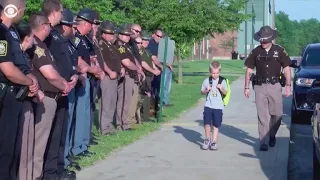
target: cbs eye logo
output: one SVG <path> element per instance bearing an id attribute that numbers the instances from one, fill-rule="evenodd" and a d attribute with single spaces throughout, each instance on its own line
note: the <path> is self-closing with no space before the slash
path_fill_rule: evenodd
<path id="1" fill-rule="evenodd" d="M 11 4 L 7 5 L 4 9 L 4 11 L 5 15 L 9 18 L 13 18 L 17 15 L 18 11 L 17 7 L 15 5 Z"/>

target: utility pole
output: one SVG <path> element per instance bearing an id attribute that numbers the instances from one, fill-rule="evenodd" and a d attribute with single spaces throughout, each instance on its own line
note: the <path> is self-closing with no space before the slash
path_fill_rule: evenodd
<path id="1" fill-rule="evenodd" d="M 254 33 L 254 28 L 256 13 L 255 15 L 254 5 L 252 1 L 252 16 L 253 14 L 251 22 L 252 24 L 250 25 L 252 25 L 251 29 L 252 33 L 251 44 L 250 52 L 251 51 L 254 49 L 254 40 L 253 39 L 255 31 Z"/>
<path id="2" fill-rule="evenodd" d="M 276 15 L 275 6 L 275 0 L 272 0 L 273 6 L 273 29 L 277 28 L 276 27 L 275 23 L 276 19 Z"/>
<path id="3" fill-rule="evenodd" d="M 247 57 L 247 19 L 245 22 L 245 60 Z M 247 11 L 248 5 L 247 7 L 248 1 L 244 2 L 246 3 L 245 6 L 245 15 L 247 15 Z"/>

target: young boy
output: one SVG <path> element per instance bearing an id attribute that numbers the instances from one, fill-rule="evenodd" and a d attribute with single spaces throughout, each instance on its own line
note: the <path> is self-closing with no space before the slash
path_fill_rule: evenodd
<path id="1" fill-rule="evenodd" d="M 212 85 L 210 85 L 209 78 L 206 78 L 203 82 L 201 89 L 201 94 L 206 96 L 206 101 L 204 107 L 203 118 L 204 122 L 205 136 L 206 137 L 203 144 L 203 149 L 207 150 L 210 147 L 211 150 L 217 150 L 217 138 L 220 125 L 221 127 L 224 106 L 222 98 L 221 93 L 226 94 L 228 90 L 227 85 L 224 79 L 221 84 L 218 84 L 221 67 L 220 63 L 214 60 L 210 65 L 209 69 L 210 75 L 212 79 Z M 211 123 L 213 126 L 213 133 L 212 138 L 210 138 L 211 132 Z"/>

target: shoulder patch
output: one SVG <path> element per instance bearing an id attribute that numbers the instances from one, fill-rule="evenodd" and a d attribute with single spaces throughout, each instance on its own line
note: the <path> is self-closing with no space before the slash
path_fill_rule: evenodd
<path id="1" fill-rule="evenodd" d="M 126 52 L 124 47 L 122 46 L 121 45 L 118 49 L 119 53 L 121 53 L 121 54 Z"/>
<path id="2" fill-rule="evenodd" d="M 76 46 L 77 47 L 80 42 L 80 38 L 76 37 L 75 36 L 74 42 Z"/>
<path id="3" fill-rule="evenodd" d="M 37 53 L 38 58 L 43 57 L 41 56 L 45 56 L 44 49 L 39 47 L 40 46 L 36 46 L 36 48 L 34 52 L 35 52 L 36 55 Z"/>
<path id="4" fill-rule="evenodd" d="M 0 56 L 6 56 L 7 54 L 7 50 L 8 44 L 6 40 L 0 40 Z"/>

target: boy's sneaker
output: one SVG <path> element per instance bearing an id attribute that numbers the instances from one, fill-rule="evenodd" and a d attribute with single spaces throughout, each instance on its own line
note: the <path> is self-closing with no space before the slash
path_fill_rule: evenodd
<path id="1" fill-rule="evenodd" d="M 216 142 L 212 142 L 210 145 L 210 149 L 213 150 L 217 150 L 217 146 Z"/>
<path id="2" fill-rule="evenodd" d="M 202 146 L 203 149 L 206 150 L 208 149 L 210 144 L 210 140 L 209 139 L 205 139 Z"/>

